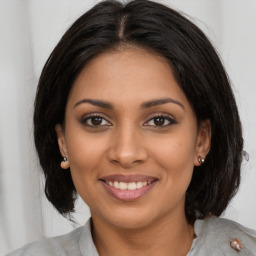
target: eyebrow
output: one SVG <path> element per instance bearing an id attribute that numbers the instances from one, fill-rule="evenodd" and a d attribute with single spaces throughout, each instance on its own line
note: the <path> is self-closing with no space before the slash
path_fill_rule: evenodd
<path id="1" fill-rule="evenodd" d="M 74 105 L 74 108 L 79 105 L 83 103 L 89 103 L 95 106 L 101 107 L 103 108 L 112 109 L 114 108 L 112 104 L 108 102 L 100 100 L 90 99 L 83 99 L 79 101 Z"/>
<path id="2" fill-rule="evenodd" d="M 180 102 L 171 98 L 167 97 L 168 98 L 155 99 L 145 102 L 141 104 L 141 108 L 143 108 L 143 109 L 152 107 L 165 104 L 168 103 L 172 103 L 176 104 L 182 108 L 183 110 L 185 109 L 184 105 Z"/>
<path id="3" fill-rule="evenodd" d="M 148 101 L 145 102 L 141 104 L 141 108 L 143 109 L 152 107 L 165 104 L 168 103 L 172 103 L 176 104 L 182 108 L 183 110 L 185 109 L 183 104 L 182 103 L 178 101 L 168 97 L 168 98 L 155 99 Z M 114 106 L 110 103 L 102 100 L 90 99 L 83 99 L 79 101 L 74 105 L 74 108 L 83 103 L 88 103 L 93 105 L 96 106 L 108 109 L 114 109 Z"/>

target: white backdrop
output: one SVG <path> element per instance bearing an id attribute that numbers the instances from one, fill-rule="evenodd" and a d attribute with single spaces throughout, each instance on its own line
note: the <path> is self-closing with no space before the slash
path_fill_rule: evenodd
<path id="1" fill-rule="evenodd" d="M 0 0 L 0 161 L 0 256 L 28 242 L 48 236 L 52 236 L 62 234 L 85 222 L 89 216 L 89 212 L 86 206 L 79 200 L 77 207 L 78 212 L 75 216 L 79 224 L 73 225 L 57 214 L 45 199 L 42 187 L 43 181 L 34 148 L 32 133 L 32 108 L 37 81 L 44 63 L 61 36 L 76 18 L 99 1 L 95 0 Z M 256 230 L 256 116 L 255 112 L 256 106 L 256 63 L 256 0 L 161 0 L 160 2 L 189 14 L 194 22 L 208 35 L 220 53 L 235 88 L 234 89 L 243 123 L 245 143 L 245 150 L 250 154 L 250 161 L 243 164 L 241 188 L 226 212 L 225 217 L 232 219 Z"/>

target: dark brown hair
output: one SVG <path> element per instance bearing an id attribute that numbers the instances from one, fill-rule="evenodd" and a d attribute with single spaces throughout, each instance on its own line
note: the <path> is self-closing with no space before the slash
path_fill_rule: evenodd
<path id="1" fill-rule="evenodd" d="M 202 31 L 186 18 L 176 11 L 160 4 L 145 0 L 135 0 L 125 4 L 112 0 L 99 3 L 79 18 L 66 32 L 51 54 L 44 67 L 40 78 L 35 102 L 34 127 L 35 144 L 46 179 L 45 186 L 45 192 L 48 199 L 62 215 L 68 216 L 74 209 L 74 204 L 77 194 L 69 171 L 63 171 L 60 167 L 61 157 L 56 139 L 55 125 L 64 121 L 65 107 L 70 90 L 77 76 L 90 60 L 99 54 L 106 51 L 116 49 L 122 44 L 133 45 L 156 52 L 167 59 L 171 65 L 178 83 L 185 94 L 196 114 L 198 122 L 209 118 L 212 128 L 212 135 L 211 148 L 204 164 L 199 167 L 195 167 L 191 183 L 187 191 L 185 208 L 187 219 L 191 223 L 197 218 L 203 218 L 210 215 L 219 216 L 225 209 L 238 188 L 240 181 L 240 171 L 242 156 L 243 141 L 240 120 L 236 104 L 229 80 L 221 62 L 214 48 Z"/>

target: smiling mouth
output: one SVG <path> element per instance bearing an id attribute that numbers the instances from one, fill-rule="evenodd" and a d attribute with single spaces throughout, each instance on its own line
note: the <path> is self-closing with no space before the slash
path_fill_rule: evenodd
<path id="1" fill-rule="evenodd" d="M 132 175 L 128 176 L 118 175 L 111 175 L 113 176 L 109 176 L 99 179 L 102 183 L 104 187 L 110 195 L 119 200 L 124 201 L 132 201 L 137 199 L 148 193 L 154 186 L 157 182 L 158 180 L 157 178 L 141 175 Z"/>
<path id="2" fill-rule="evenodd" d="M 129 190 L 134 191 L 132 190 L 140 189 L 152 183 L 153 181 L 134 182 L 130 182 L 128 183 L 124 182 L 112 181 L 105 181 L 107 185 L 108 184 L 110 186 L 120 190 Z"/>

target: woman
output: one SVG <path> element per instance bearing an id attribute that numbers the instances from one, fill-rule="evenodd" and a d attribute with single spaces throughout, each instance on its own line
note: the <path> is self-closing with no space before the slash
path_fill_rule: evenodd
<path id="1" fill-rule="evenodd" d="M 48 199 L 62 215 L 69 217 L 74 210 L 74 203 L 78 193 L 91 210 L 91 218 L 86 225 L 66 235 L 30 244 L 8 255 L 159 255 L 163 256 L 182 255 L 256 255 L 256 232 L 231 221 L 218 218 L 225 209 L 239 187 L 243 145 L 240 120 L 235 101 L 226 73 L 214 49 L 204 34 L 192 23 L 175 11 L 157 3 L 144 0 L 136 0 L 126 4 L 115 1 L 103 1 L 79 18 L 64 35 L 50 56 L 41 74 L 35 103 L 34 124 L 35 144 L 46 179 L 45 192 Z"/>

